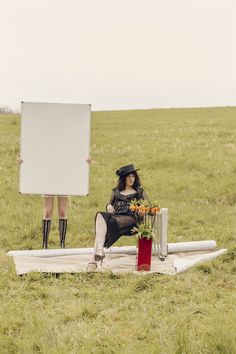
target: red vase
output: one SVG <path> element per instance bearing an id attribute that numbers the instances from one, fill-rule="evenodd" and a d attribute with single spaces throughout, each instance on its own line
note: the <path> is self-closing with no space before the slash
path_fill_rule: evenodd
<path id="1" fill-rule="evenodd" d="M 140 239 L 138 239 L 138 250 L 137 261 L 137 265 L 136 269 L 139 271 L 150 271 L 151 266 L 152 246 L 152 239 L 142 238 Z"/>

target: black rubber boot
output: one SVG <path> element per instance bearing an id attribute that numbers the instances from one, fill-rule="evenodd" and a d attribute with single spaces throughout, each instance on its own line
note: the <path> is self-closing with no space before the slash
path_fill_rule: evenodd
<path id="1" fill-rule="evenodd" d="M 67 227 L 67 219 L 59 219 L 59 228 L 60 240 L 60 244 L 61 248 L 65 248 L 65 242 Z"/>
<path id="2" fill-rule="evenodd" d="M 51 224 L 51 220 L 47 220 L 43 219 L 42 222 L 42 230 L 43 242 L 42 247 L 43 249 L 47 249 L 48 247 L 48 241 L 50 229 Z"/>

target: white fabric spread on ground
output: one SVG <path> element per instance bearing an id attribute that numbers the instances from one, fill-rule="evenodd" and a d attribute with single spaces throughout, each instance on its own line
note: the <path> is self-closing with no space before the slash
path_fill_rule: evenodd
<path id="1" fill-rule="evenodd" d="M 177 273 L 182 272 L 197 264 L 214 258 L 221 255 L 228 250 L 223 249 L 216 251 L 203 251 L 185 252 L 169 254 L 163 262 L 157 257 L 152 255 L 151 272 L 136 272 L 136 254 L 118 253 L 107 253 L 102 265 L 98 264 L 96 271 L 97 272 L 109 271 L 115 273 L 124 273 L 128 272 L 139 273 L 157 273 L 173 275 Z M 30 272 L 61 273 L 65 272 L 70 273 L 85 272 L 89 261 L 90 255 L 89 253 L 78 254 L 60 255 L 52 256 L 53 250 L 49 250 L 51 251 L 46 258 L 47 252 L 44 252 L 44 256 L 36 256 L 16 255 L 18 251 L 8 253 L 13 256 L 16 269 L 17 275 L 25 274 Z M 56 250 L 54 251 L 59 251 L 63 252 L 63 250 Z"/>

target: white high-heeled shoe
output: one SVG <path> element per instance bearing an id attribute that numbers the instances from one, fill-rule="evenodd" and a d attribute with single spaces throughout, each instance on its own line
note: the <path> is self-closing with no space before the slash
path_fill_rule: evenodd
<path id="1" fill-rule="evenodd" d="M 101 249 L 97 249 L 97 250 L 94 256 L 94 259 L 97 263 L 97 261 L 101 261 L 101 267 L 102 265 L 104 257 L 105 259 L 105 254 L 103 250 Z"/>

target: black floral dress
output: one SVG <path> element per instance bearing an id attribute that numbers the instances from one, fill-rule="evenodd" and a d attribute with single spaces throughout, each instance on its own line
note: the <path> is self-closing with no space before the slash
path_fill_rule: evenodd
<path id="1" fill-rule="evenodd" d="M 107 248 L 111 247 L 122 235 L 130 236 L 134 234 L 131 231 L 133 227 L 137 226 L 137 221 L 138 223 L 137 217 L 134 212 L 129 211 L 130 201 L 134 199 L 138 200 L 143 199 L 149 200 L 143 188 L 139 187 L 136 192 L 132 193 L 133 194 L 125 195 L 121 194 L 118 188 L 114 188 L 112 194 L 109 204 L 113 205 L 115 212 L 113 213 L 103 212 L 99 212 L 103 217 L 106 223 L 107 227 L 107 232 L 104 247 Z"/>

